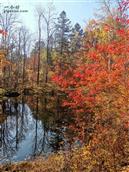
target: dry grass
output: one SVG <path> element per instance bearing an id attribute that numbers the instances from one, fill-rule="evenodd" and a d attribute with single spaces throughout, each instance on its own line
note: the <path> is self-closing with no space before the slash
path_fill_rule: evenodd
<path id="1" fill-rule="evenodd" d="M 101 171 L 94 166 L 96 166 L 94 161 L 93 161 L 89 152 L 85 147 L 77 150 L 74 150 L 71 152 L 56 154 L 54 154 L 45 159 L 46 158 L 40 157 L 36 158 L 35 160 L 25 161 L 17 163 L 2 165 L 0 167 L 0 172 L 41 172 L 104 172 L 106 171 Z M 124 167 L 124 168 L 117 171 L 118 172 L 129 172 L 129 165 L 128 167 Z M 107 170 L 110 172 L 114 172 L 114 170 L 110 168 Z"/>
<path id="2" fill-rule="evenodd" d="M 25 161 L 18 163 L 2 165 L 0 168 L 0 172 L 7 172 L 5 171 L 14 172 L 58 172 L 62 171 L 62 170 L 64 166 L 64 160 L 62 155 L 54 155 L 50 156 L 50 157 L 46 159 L 42 158 L 38 158 L 34 160 L 30 161 Z"/>

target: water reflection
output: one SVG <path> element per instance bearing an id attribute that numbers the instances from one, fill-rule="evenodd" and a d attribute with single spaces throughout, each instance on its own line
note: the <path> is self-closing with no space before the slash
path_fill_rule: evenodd
<path id="1" fill-rule="evenodd" d="M 67 146 L 67 140 L 64 136 L 64 132 L 66 129 L 67 124 L 67 120 L 65 119 L 65 115 L 63 115 L 63 111 L 60 111 L 59 102 L 58 98 L 50 97 L 41 97 L 25 96 L 27 97 L 13 98 L 7 99 L 2 101 L 0 105 L 0 119 L 4 118 L 0 122 L 0 162 L 11 161 L 19 161 L 34 156 L 42 154 L 40 153 L 46 154 L 57 151 L 61 149 L 65 149 Z"/>

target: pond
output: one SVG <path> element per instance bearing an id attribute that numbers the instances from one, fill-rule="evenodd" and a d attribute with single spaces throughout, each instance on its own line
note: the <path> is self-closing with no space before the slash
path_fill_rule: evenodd
<path id="1" fill-rule="evenodd" d="M 5 98 L 1 100 L 0 117 L 0 163 L 20 161 L 28 159 L 34 157 L 38 155 L 46 155 L 50 154 L 59 150 L 65 150 L 69 149 L 71 143 L 69 138 L 72 138 L 72 134 L 68 128 L 68 121 L 70 121 L 66 114 L 65 109 L 61 108 L 59 104 L 59 98 L 50 96 L 46 97 L 24 96 L 16 98 Z"/>

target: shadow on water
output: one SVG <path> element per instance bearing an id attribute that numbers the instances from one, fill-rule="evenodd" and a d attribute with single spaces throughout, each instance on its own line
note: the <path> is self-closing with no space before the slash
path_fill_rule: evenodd
<path id="1" fill-rule="evenodd" d="M 20 161 L 35 156 L 43 154 L 46 155 L 56 151 L 61 150 L 68 149 L 69 145 L 66 137 L 66 133 L 69 119 L 66 118 L 65 111 L 60 107 L 59 102 L 59 97 L 43 97 L 25 96 L 22 97 L 14 98 L 9 98 L 1 101 L 0 108 L 0 162 L 2 163 L 8 161 Z"/>

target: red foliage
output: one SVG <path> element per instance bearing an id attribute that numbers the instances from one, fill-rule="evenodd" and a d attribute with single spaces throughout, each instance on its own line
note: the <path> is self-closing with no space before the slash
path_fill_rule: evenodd
<path id="1" fill-rule="evenodd" d="M 76 112 L 78 113 L 86 112 L 86 107 L 90 108 L 94 111 L 97 105 L 102 106 L 104 111 L 104 104 L 103 106 L 104 101 L 103 94 L 107 94 L 107 98 L 110 99 L 110 95 L 114 104 L 114 108 L 119 106 L 122 110 L 118 110 L 120 115 L 125 113 L 125 120 L 127 125 L 129 119 L 129 115 L 126 109 L 122 109 L 123 104 L 125 103 L 129 96 L 128 88 L 129 84 L 129 75 L 128 77 L 129 71 L 129 33 L 127 27 L 124 27 L 120 29 L 113 29 L 116 38 L 104 44 L 98 43 L 95 47 L 91 47 L 88 52 L 78 55 L 84 60 L 76 60 L 76 67 L 73 68 L 70 66 L 67 67 L 69 68 L 62 73 L 58 70 L 58 74 L 53 77 L 53 81 L 57 83 L 63 91 L 65 91 L 68 96 L 68 100 L 63 103 L 64 106 L 68 106 Z M 120 96 L 126 98 L 121 100 Z M 106 28 L 110 33 L 110 29 L 106 27 Z M 121 22 L 121 20 L 118 21 Z"/>

